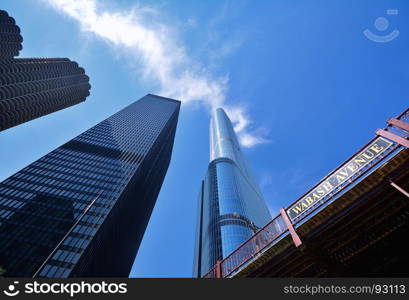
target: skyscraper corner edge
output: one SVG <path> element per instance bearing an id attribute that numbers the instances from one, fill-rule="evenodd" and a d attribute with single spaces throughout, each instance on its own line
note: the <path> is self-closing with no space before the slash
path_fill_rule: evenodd
<path id="1" fill-rule="evenodd" d="M 155 94 L 149 93 L 145 95 L 148 96 L 149 96 L 158 98 L 166 100 L 175 102 L 181 104 L 182 102 L 183 101 L 179 100 L 163 96 L 162 96 Z"/>

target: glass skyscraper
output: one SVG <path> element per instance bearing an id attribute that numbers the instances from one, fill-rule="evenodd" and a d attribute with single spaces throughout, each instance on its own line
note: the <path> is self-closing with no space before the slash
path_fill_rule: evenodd
<path id="1" fill-rule="evenodd" d="M 198 207 L 197 229 L 195 246 L 194 277 L 202 277 L 220 260 L 226 257 L 248 239 L 261 227 L 271 220 L 271 216 L 251 170 L 242 153 L 230 120 L 223 109 L 219 108 L 213 114 L 210 124 L 210 161 L 205 178 L 202 182 L 199 194 Z"/>
<path id="2" fill-rule="evenodd" d="M 103 277 L 127 277 L 130 271 L 170 162 L 180 106 L 179 101 L 149 94 L 44 156 L 0 183 L 0 267 L 5 270 L 4 276 L 25 277 L 78 277 L 82 276 Z"/>

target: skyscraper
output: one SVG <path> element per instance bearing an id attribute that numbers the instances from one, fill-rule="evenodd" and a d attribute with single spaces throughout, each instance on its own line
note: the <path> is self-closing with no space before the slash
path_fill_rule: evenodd
<path id="1" fill-rule="evenodd" d="M 79 103 L 85 100 L 89 93 L 90 86 L 89 82 L 89 78 L 85 73 L 84 69 L 78 66 L 76 62 L 71 61 L 67 58 L 12 58 L 17 55 L 22 48 L 21 44 L 22 40 L 19 27 L 15 23 L 14 19 L 8 16 L 7 12 L 0 10 L 0 131 Z"/>
<path id="2" fill-rule="evenodd" d="M 77 277 L 81 276 L 108 277 L 126 277 L 129 273 L 169 165 L 180 107 L 179 101 L 149 94 L 59 147 L 0 183 L 0 265 L 6 272 L 3 276 Z"/>
<path id="3" fill-rule="evenodd" d="M 20 33 L 20 28 L 16 24 L 14 18 L 10 17 L 6 11 L 0 10 L 0 59 L 8 58 L 12 58 L 18 56 L 19 52 L 22 48 L 22 43 L 23 39 Z"/>
<path id="4" fill-rule="evenodd" d="M 254 177 L 242 153 L 230 120 L 223 109 L 219 108 L 213 114 L 210 124 L 210 161 L 206 175 L 199 192 L 197 228 L 195 249 L 194 272 L 194 277 L 200 277 L 204 275 L 220 260 L 226 257 L 248 239 L 261 227 L 271 220 L 271 216 Z"/>
<path id="5" fill-rule="evenodd" d="M 78 66 L 77 62 L 73 62 L 66 58 L 34 58 L 18 59 L 10 59 L 0 60 L 0 78 L 1 82 L 0 91 L 0 131 L 28 121 L 62 109 L 84 101 L 89 94 L 90 85 L 89 78 L 85 73 L 84 69 Z"/>

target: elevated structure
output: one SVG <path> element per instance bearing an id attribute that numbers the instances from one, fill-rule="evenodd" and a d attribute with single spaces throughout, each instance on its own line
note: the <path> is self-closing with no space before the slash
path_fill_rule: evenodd
<path id="1" fill-rule="evenodd" d="M 378 130 L 375 137 L 298 199 L 286 208 L 281 209 L 281 213 L 268 223 L 227 257 L 217 263 L 204 277 L 208 278 L 271 277 L 388 277 L 409 276 L 409 265 L 408 248 L 405 242 L 409 232 L 409 108 L 396 118 L 389 119 L 387 128 Z"/>

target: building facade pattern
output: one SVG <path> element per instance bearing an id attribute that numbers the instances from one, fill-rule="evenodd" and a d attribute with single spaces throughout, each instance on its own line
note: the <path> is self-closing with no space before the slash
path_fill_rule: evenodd
<path id="1" fill-rule="evenodd" d="M 85 73 L 84 69 L 78 66 L 78 64 L 66 58 L 31 58 L 23 59 L 18 58 L 12 59 L 0 60 L 0 131 L 39 117 L 85 101 L 91 87 L 89 83 L 89 78 Z"/>
<path id="2" fill-rule="evenodd" d="M 20 33 L 20 28 L 16 24 L 14 18 L 10 17 L 6 11 L 0 9 L 0 59 L 8 58 L 12 58 L 19 55 L 19 51 L 22 50 L 22 43 L 23 39 Z"/>
<path id="3" fill-rule="evenodd" d="M 8 16 L 7 12 L 0 10 L 0 131 L 68 107 L 79 103 L 85 100 L 89 94 L 90 87 L 89 78 L 85 73 L 84 69 L 78 66 L 76 62 L 71 61 L 67 58 L 14 58 L 22 48 L 21 44 L 22 40 L 19 27 L 15 25 L 14 19 Z"/>
<path id="4" fill-rule="evenodd" d="M 223 109 L 218 108 L 213 114 L 210 125 L 210 163 L 199 194 L 198 216 L 196 237 L 194 269 L 194 277 L 200 277 L 207 273 L 218 261 L 226 257 L 250 237 L 261 227 L 271 220 L 271 216 L 251 170 L 241 150 L 231 122 Z"/>
<path id="5" fill-rule="evenodd" d="M 148 94 L 140 100 L 132 104 L 29 165 L 0 183 L 0 266 L 6 270 L 5 276 L 38 277 L 127 277 L 129 273 L 170 162 L 180 105 L 179 101 Z"/>

